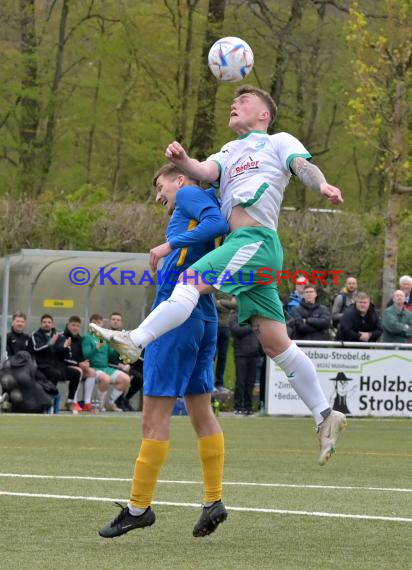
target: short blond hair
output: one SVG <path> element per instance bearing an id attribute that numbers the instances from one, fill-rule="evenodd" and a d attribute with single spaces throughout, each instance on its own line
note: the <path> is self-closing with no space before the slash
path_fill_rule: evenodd
<path id="1" fill-rule="evenodd" d="M 274 100 L 268 92 L 264 90 L 254 86 L 250 85 L 245 85 L 238 88 L 235 92 L 235 97 L 238 97 L 244 94 L 250 93 L 256 95 L 266 106 L 270 114 L 269 126 L 272 125 L 276 118 L 277 114 L 277 106 Z"/>

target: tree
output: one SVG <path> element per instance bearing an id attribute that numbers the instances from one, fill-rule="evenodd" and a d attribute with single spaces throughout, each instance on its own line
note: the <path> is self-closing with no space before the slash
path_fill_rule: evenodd
<path id="1" fill-rule="evenodd" d="M 191 154 L 200 160 L 204 160 L 210 153 L 214 143 L 215 133 L 215 109 L 217 86 L 217 82 L 211 79 L 210 72 L 206 64 L 208 53 L 212 44 L 221 37 L 225 12 L 225 0 L 209 0 L 207 25 L 204 36 L 201 59 L 202 64 L 201 69 L 197 100 L 197 109 L 193 126 L 190 148 Z"/>
<path id="2" fill-rule="evenodd" d="M 412 165 L 410 153 L 411 138 L 408 132 L 408 122 L 410 118 L 412 90 L 412 30 L 410 26 L 412 15 L 412 6 L 409 0 L 388 0 L 385 4 L 385 19 L 376 30 L 371 29 L 367 18 L 356 3 L 351 6 L 347 40 L 354 54 L 352 62 L 356 86 L 355 94 L 349 101 L 350 114 L 348 124 L 352 133 L 382 153 L 382 159 L 379 166 L 384 176 L 387 202 L 385 216 L 385 240 L 383 266 L 383 306 L 385 306 L 396 286 L 397 267 L 402 194 L 411 193 Z"/>

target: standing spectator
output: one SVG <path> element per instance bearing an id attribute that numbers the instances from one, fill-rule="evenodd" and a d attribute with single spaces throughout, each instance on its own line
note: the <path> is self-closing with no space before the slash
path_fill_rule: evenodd
<path id="1" fill-rule="evenodd" d="M 317 293 L 314 285 L 304 284 L 303 298 L 298 306 L 292 309 L 291 317 L 293 318 L 295 330 L 295 339 L 302 340 L 329 340 L 329 330 L 331 322 L 331 318 L 330 313 L 327 307 L 317 302 Z"/>
<path id="2" fill-rule="evenodd" d="M 84 380 L 84 405 L 82 409 L 77 400 L 77 389 L 72 398 L 69 397 L 66 403 L 66 408 L 75 413 L 83 411 L 88 412 L 94 411 L 91 401 L 92 394 L 95 382 L 95 371 L 90 368 L 89 361 L 84 358 L 82 347 L 82 338 L 80 334 L 81 320 L 79 316 L 71 316 L 64 331 L 59 337 L 56 343 L 56 353 L 62 365 L 66 377 L 75 374 L 79 374 L 80 380 Z"/>
<path id="3" fill-rule="evenodd" d="M 237 307 L 237 305 L 235 297 L 226 295 L 218 291 L 215 294 L 215 300 L 218 316 L 218 327 L 216 351 L 215 382 L 215 389 L 219 392 L 223 392 L 228 390 L 224 387 L 224 375 L 226 366 L 230 335 L 229 323 L 232 316 Z"/>
<path id="4" fill-rule="evenodd" d="M 7 355 L 9 359 L 19 351 L 23 351 L 32 352 L 32 348 L 30 336 L 24 332 L 27 323 L 25 314 L 21 312 L 17 312 L 13 314 L 11 328 L 10 332 L 7 335 Z"/>
<path id="5" fill-rule="evenodd" d="M 412 311 L 412 277 L 408 275 L 400 276 L 399 283 L 399 289 L 404 292 L 405 298 L 404 306 L 406 310 Z M 393 297 L 388 303 L 387 307 L 391 306 L 394 302 Z"/>
<path id="6" fill-rule="evenodd" d="M 130 378 L 124 371 L 109 366 L 109 358 L 115 358 L 117 354 L 106 341 L 101 342 L 94 336 L 89 333 L 82 339 L 82 348 L 85 358 L 89 360 L 92 367 L 96 370 L 97 388 L 100 404 L 101 411 L 121 412 L 122 410 L 116 406 L 115 402 L 129 386 L 130 382 Z M 90 318 L 90 322 L 101 326 L 103 323 L 103 317 L 98 314 L 93 314 Z M 110 398 L 107 398 L 109 386 L 114 385 Z"/>
<path id="7" fill-rule="evenodd" d="M 412 337 L 412 312 L 408 311 L 405 305 L 405 293 L 401 290 L 396 290 L 393 296 L 393 303 L 384 311 L 382 320 L 383 324 L 383 342 L 400 343 L 404 343 L 408 342 L 408 337 Z"/>
<path id="8" fill-rule="evenodd" d="M 130 402 L 131 398 L 143 388 L 143 365 L 144 351 L 140 358 L 135 363 L 126 366 L 122 364 L 117 353 L 114 361 L 112 362 L 129 374 L 130 378 L 130 386 L 128 392 L 124 393 L 116 400 L 115 404 L 124 411 L 135 411 Z M 120 331 L 124 329 L 122 313 L 112 312 L 110 316 L 110 329 Z"/>
<path id="9" fill-rule="evenodd" d="M 229 327 L 234 339 L 234 352 L 235 358 L 236 380 L 234 399 L 234 406 L 236 414 L 252 415 L 252 410 L 253 391 L 256 380 L 258 359 L 261 354 L 260 344 L 252 328 L 249 324 L 240 326 L 237 315 L 233 315 L 229 322 Z"/>
<path id="10" fill-rule="evenodd" d="M 357 290 L 358 285 L 356 277 L 349 276 L 346 280 L 345 285 L 341 290 L 339 294 L 335 297 L 332 308 L 332 322 L 334 327 L 337 328 L 341 320 L 343 314 L 347 308 L 353 305 Z"/>
<path id="11" fill-rule="evenodd" d="M 304 276 L 298 276 L 295 281 L 295 290 L 291 292 L 288 298 L 284 304 L 284 309 L 289 317 L 293 309 L 299 305 L 303 297 L 303 293 L 306 280 Z"/>
<path id="12" fill-rule="evenodd" d="M 344 314 L 341 319 L 335 340 L 343 341 L 360 342 L 374 342 L 378 340 L 382 333 L 382 328 L 378 314 L 370 300 L 370 296 L 360 291 L 356 296 L 354 305 L 346 309 Z"/>

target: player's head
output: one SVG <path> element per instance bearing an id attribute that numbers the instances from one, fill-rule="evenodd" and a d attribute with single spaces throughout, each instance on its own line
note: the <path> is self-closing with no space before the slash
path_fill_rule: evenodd
<path id="1" fill-rule="evenodd" d="M 118 312 L 112 312 L 110 316 L 110 326 L 112 330 L 122 330 L 123 326 L 123 320 L 122 315 Z"/>
<path id="2" fill-rule="evenodd" d="M 97 314 L 92 314 L 90 317 L 90 321 L 88 322 L 93 323 L 99 325 L 97 326 L 102 326 L 103 324 L 103 317 L 99 314 L 95 313 Z"/>
<path id="3" fill-rule="evenodd" d="M 81 318 L 78 316 L 74 315 L 69 318 L 67 325 L 67 328 L 70 333 L 74 336 L 78 336 L 80 333 L 81 322 Z"/>
<path id="4" fill-rule="evenodd" d="M 273 99 L 268 92 L 254 86 L 246 85 L 239 88 L 235 91 L 235 97 L 230 109 L 229 127 L 239 134 L 243 134 L 252 130 L 260 130 L 266 132 L 269 127 L 275 120 L 277 113 L 277 107 Z"/>
<path id="5" fill-rule="evenodd" d="M 21 312 L 17 312 L 13 314 L 12 321 L 12 327 L 15 332 L 20 333 L 25 329 L 26 325 L 26 315 Z"/>
<path id="6" fill-rule="evenodd" d="M 48 314 L 44 314 L 41 318 L 41 322 L 40 326 L 41 330 L 42 330 L 47 333 L 51 331 L 54 327 L 54 320 L 52 316 Z"/>
<path id="7" fill-rule="evenodd" d="M 171 163 L 169 163 L 161 167 L 155 174 L 153 178 L 153 186 L 156 192 L 156 201 L 166 208 L 169 215 L 173 213 L 175 206 L 177 191 L 184 186 L 191 185 L 197 185 L 198 181 L 192 179 L 183 172 L 181 168 Z"/>

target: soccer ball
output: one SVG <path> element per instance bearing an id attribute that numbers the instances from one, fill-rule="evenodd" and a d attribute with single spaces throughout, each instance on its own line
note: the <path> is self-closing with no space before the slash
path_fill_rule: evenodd
<path id="1" fill-rule="evenodd" d="M 240 81 L 249 74 L 253 67 L 254 59 L 253 53 L 249 45 L 242 39 L 235 37 L 225 37 L 215 42 L 211 48 L 208 55 L 208 64 L 212 73 L 218 80 L 228 82 Z"/>

